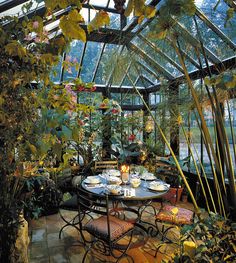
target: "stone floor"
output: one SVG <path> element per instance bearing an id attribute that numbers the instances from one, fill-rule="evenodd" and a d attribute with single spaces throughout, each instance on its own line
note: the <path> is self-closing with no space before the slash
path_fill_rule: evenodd
<path id="1" fill-rule="evenodd" d="M 29 263 L 78 263 L 82 262 L 84 251 L 84 247 L 78 242 L 79 238 L 77 230 L 72 227 L 65 228 L 62 233 L 61 239 L 59 239 L 59 231 L 64 224 L 58 212 L 57 214 L 42 217 L 37 220 L 33 220 L 29 222 L 29 233 L 30 237 L 29 256 Z M 169 258 L 176 248 L 172 245 L 165 245 L 156 258 L 154 257 L 155 251 L 155 247 L 161 242 L 156 238 L 150 238 L 143 248 L 136 249 L 131 249 L 129 253 L 134 259 L 134 263 L 155 263 L 162 262 L 163 259 Z M 87 258 L 86 263 L 94 262 L 111 262 L 110 259 L 99 260 L 92 256 Z M 151 210 L 144 213 L 145 220 L 153 221 L 153 214 Z M 68 218 L 72 218 L 75 214 L 75 212 L 70 212 L 63 209 L 62 214 Z M 188 203 L 183 203 L 179 202 L 178 206 L 191 209 L 192 205 Z M 122 263 L 128 262 L 126 259 L 121 261 Z M 155 206 L 158 208 L 159 204 L 155 202 Z"/>

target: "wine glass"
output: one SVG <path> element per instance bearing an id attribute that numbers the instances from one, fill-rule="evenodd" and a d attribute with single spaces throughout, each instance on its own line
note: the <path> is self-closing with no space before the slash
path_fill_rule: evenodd
<path id="1" fill-rule="evenodd" d="M 121 176 L 122 182 L 126 185 L 128 183 L 129 179 L 129 173 L 123 172 Z"/>

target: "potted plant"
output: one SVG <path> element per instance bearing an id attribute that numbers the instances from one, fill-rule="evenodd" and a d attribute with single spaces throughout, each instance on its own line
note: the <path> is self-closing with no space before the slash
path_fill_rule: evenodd
<path id="1" fill-rule="evenodd" d="M 181 197 L 184 189 L 183 185 L 182 178 L 179 174 L 172 157 L 168 157 L 159 157 L 157 161 L 157 167 L 158 165 L 157 172 L 157 176 L 160 176 L 166 183 L 170 184 L 170 189 L 164 198 L 171 202 L 173 204 L 175 204 L 181 200 Z M 179 161 L 179 162 L 183 168 L 187 163 L 188 163 L 189 159 L 189 156 Z"/>

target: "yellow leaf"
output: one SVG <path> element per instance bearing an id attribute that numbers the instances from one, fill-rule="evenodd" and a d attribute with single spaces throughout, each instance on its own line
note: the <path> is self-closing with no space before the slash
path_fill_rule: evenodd
<path id="1" fill-rule="evenodd" d="M 32 153 L 35 154 L 37 153 L 37 151 L 36 147 L 32 144 L 29 143 L 29 147 Z"/>
<path id="2" fill-rule="evenodd" d="M 139 16 L 138 20 L 138 24 L 141 24 L 144 18 L 145 18 L 144 15 L 140 15 L 142 16 Z"/>
<path id="3" fill-rule="evenodd" d="M 72 39 L 76 39 L 80 40 L 84 42 L 86 42 L 86 34 L 84 30 L 82 29 L 78 23 L 70 20 L 68 20 L 67 16 L 63 16 L 60 20 L 60 22 L 59 27 L 60 27 L 62 31 L 65 36 Z"/>
<path id="4" fill-rule="evenodd" d="M 16 41 L 13 41 L 11 42 L 5 46 L 5 50 L 9 55 L 13 56 L 17 56 L 21 58 L 24 58 L 22 57 L 26 56 L 26 49 L 22 46 L 21 45 L 21 44 Z"/>
<path id="5" fill-rule="evenodd" d="M 134 7 L 134 0 L 129 0 L 127 7 L 125 10 L 124 14 L 127 18 L 132 12 Z"/>
<path id="6" fill-rule="evenodd" d="M 140 16 L 144 14 L 145 6 L 145 0 L 134 0 L 134 16 Z"/>
<path id="7" fill-rule="evenodd" d="M 162 30 L 164 31 L 161 31 L 154 33 L 154 36 L 159 39 L 164 39 L 165 38 L 167 34 L 167 30 Z"/>
<path id="8" fill-rule="evenodd" d="M 88 25 L 88 33 L 89 33 L 94 30 L 98 29 L 103 26 L 111 24 L 110 23 L 110 18 L 107 12 L 106 12 L 102 10 L 98 12 L 94 18 Z"/>
<path id="9" fill-rule="evenodd" d="M 175 207 L 170 211 L 175 215 L 177 215 L 179 210 L 177 207 Z"/>
<path id="10" fill-rule="evenodd" d="M 75 10 L 70 11 L 68 15 L 68 20 L 70 20 L 76 22 L 84 22 L 84 19 L 78 11 L 74 9 Z"/>
<path id="11" fill-rule="evenodd" d="M 146 6 L 145 9 L 145 16 L 150 19 L 151 18 L 155 16 L 156 12 L 156 8 L 153 6 Z"/>

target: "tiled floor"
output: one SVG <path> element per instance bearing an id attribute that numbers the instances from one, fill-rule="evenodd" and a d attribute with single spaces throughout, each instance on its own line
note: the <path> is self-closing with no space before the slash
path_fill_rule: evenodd
<path id="1" fill-rule="evenodd" d="M 32 220 L 29 224 L 30 243 L 29 250 L 29 263 L 78 263 L 82 262 L 82 258 L 85 250 L 83 246 L 78 242 L 79 238 L 77 230 L 72 227 L 67 227 L 62 233 L 61 239 L 59 239 L 59 231 L 64 224 L 59 214 L 49 215 L 36 220 Z M 156 263 L 161 262 L 162 258 L 170 256 L 171 253 L 173 253 L 174 247 L 168 246 L 165 247 L 165 254 L 158 253 L 157 259 L 153 257 L 155 251 L 151 249 L 154 248 L 154 244 L 159 242 L 157 238 L 150 238 L 144 248 L 130 250 L 130 255 L 134 255 L 134 259 L 135 263 L 148 263 L 152 262 Z M 75 215 L 75 212 L 70 212 L 63 210 L 62 212 L 66 217 L 71 218 Z M 92 257 L 88 258 L 87 263 L 102 262 Z M 149 220 L 153 220 L 153 216 L 150 211 L 144 215 Z M 192 205 L 188 203 L 186 204 L 180 203 L 179 206 L 183 207 L 192 208 Z M 154 204 L 158 207 L 158 203 Z M 104 262 L 112 262 L 107 260 Z M 125 260 L 121 263 L 129 261 Z"/>

